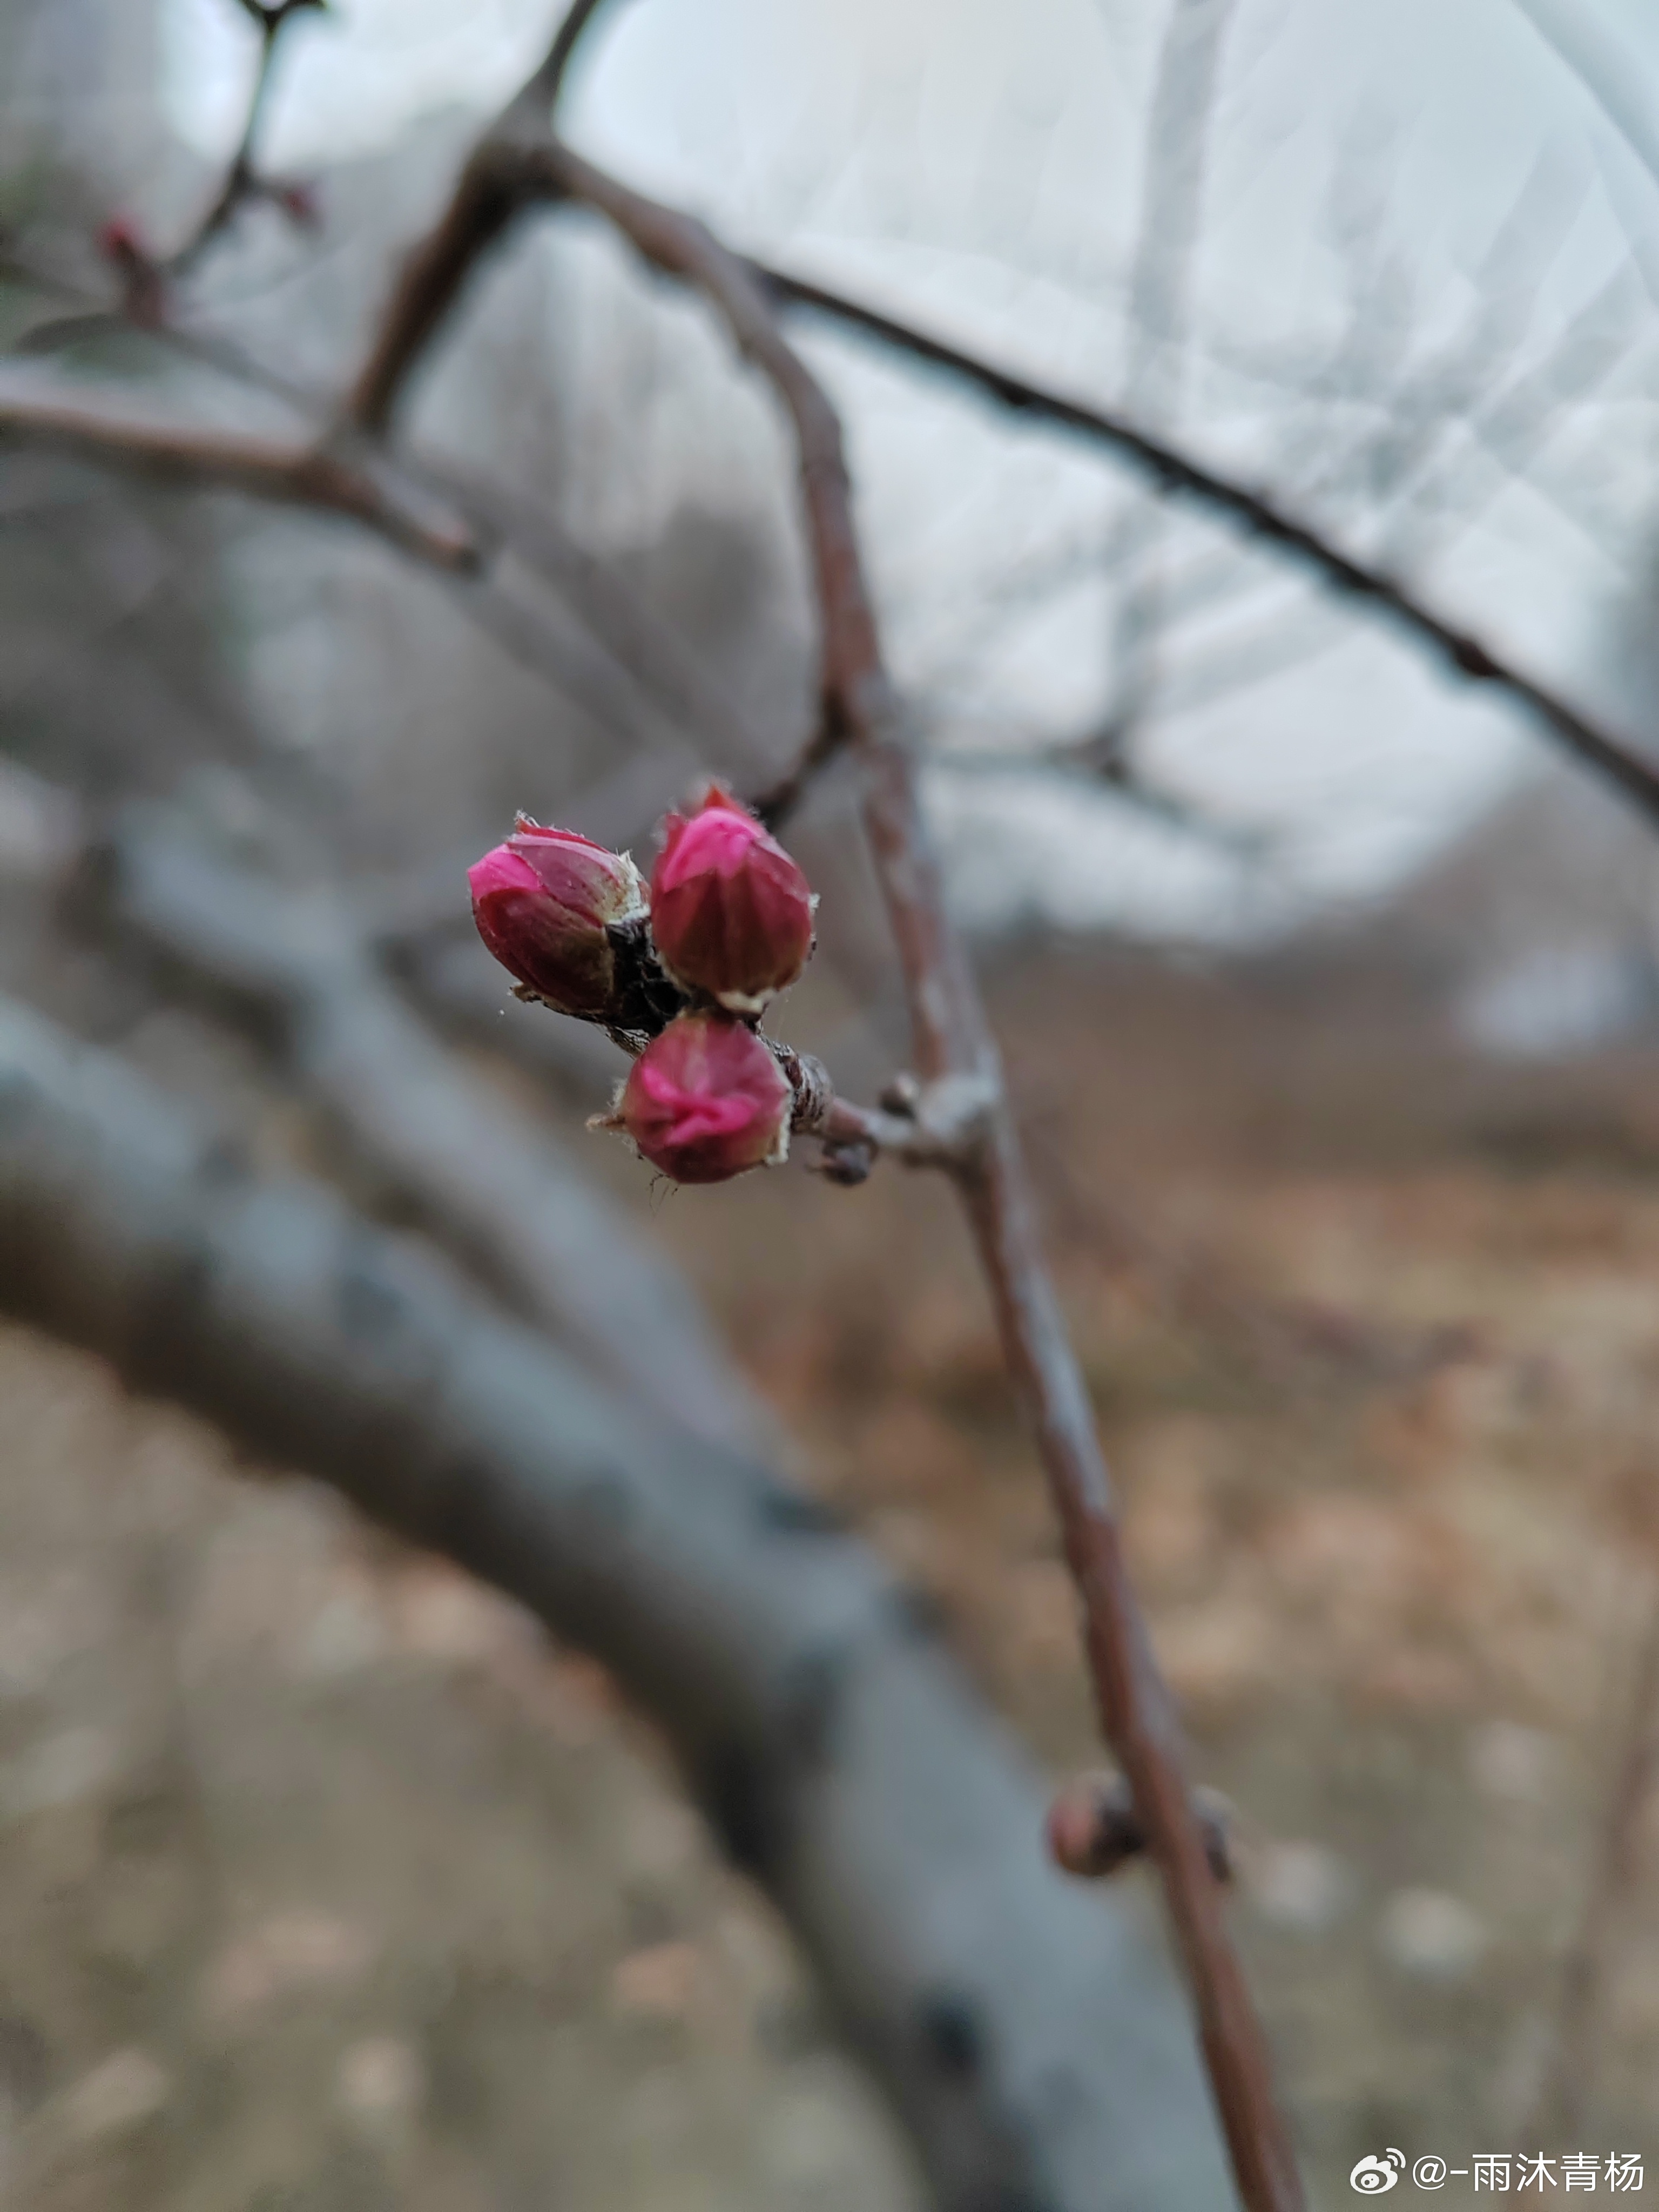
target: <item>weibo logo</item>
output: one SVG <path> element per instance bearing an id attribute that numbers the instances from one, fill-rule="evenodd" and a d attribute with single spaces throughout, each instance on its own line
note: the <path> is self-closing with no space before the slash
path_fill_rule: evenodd
<path id="1" fill-rule="evenodd" d="M 1360 2159 L 1351 2171 L 1350 2185 L 1359 2193 L 1372 2195 L 1385 2193 L 1395 2186 L 1406 2163 L 1403 2153 L 1390 2148 L 1384 2156 L 1370 2155 Z"/>

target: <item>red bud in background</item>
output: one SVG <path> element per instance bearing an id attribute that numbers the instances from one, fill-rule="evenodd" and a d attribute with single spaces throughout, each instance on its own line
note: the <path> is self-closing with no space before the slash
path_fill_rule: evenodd
<path id="1" fill-rule="evenodd" d="M 95 239 L 99 253 L 122 278 L 124 310 L 133 321 L 147 327 L 157 326 L 162 320 L 166 303 L 163 275 L 137 225 L 126 216 L 116 216 L 103 224 Z"/>
<path id="2" fill-rule="evenodd" d="M 96 243 L 100 257 L 124 270 L 130 270 L 137 267 L 149 265 L 151 258 L 135 223 L 125 216 L 115 216 L 107 221 L 98 231 Z"/>
<path id="3" fill-rule="evenodd" d="M 646 1159 L 678 1182 L 713 1183 L 785 1158 L 793 1097 L 790 1085 L 770 1052 L 746 1024 L 720 1014 L 702 1012 L 680 1015 L 644 1050 L 628 1075 L 615 1119 Z"/>
<path id="4" fill-rule="evenodd" d="M 321 230 L 323 221 L 321 199 L 317 185 L 309 179 L 290 179 L 274 182 L 267 187 L 272 200 L 297 228 L 313 232 Z"/>
<path id="5" fill-rule="evenodd" d="M 521 816 L 514 834 L 468 870 L 476 925 L 489 952 L 527 989 L 562 1012 L 601 1021 L 611 1012 L 617 986 L 617 953 L 609 933 L 613 925 L 644 918 L 642 883 L 631 860 L 571 831 L 540 827 Z"/>
<path id="6" fill-rule="evenodd" d="M 705 992 L 732 1012 L 758 1012 L 771 995 L 797 980 L 812 945 L 812 896 L 800 868 L 749 811 L 717 787 L 710 787 L 698 811 L 688 818 L 672 813 L 666 819 L 664 846 L 651 877 L 653 933 L 668 972 L 688 988 Z"/>

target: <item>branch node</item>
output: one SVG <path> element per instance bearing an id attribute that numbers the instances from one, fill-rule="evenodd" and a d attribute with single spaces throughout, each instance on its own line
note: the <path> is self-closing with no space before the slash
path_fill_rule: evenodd
<path id="1" fill-rule="evenodd" d="M 1048 1854 L 1063 1871 L 1082 1879 L 1100 1880 L 1115 1874 L 1128 1862 L 1146 1854 L 1149 1838 L 1127 1778 L 1120 1773 L 1097 1773 L 1082 1777 L 1063 1786 L 1051 1804 L 1046 1829 Z M 1192 1806 L 1210 1870 L 1218 1883 L 1230 1883 L 1235 1872 L 1230 1832 L 1232 1806 L 1221 1793 L 1201 1787 L 1193 1790 Z"/>
<path id="2" fill-rule="evenodd" d="M 884 1111 L 902 1118 L 914 1121 L 916 1117 L 922 1089 L 915 1076 L 908 1073 L 901 1073 L 889 1079 L 878 1094 L 878 1103 Z"/>

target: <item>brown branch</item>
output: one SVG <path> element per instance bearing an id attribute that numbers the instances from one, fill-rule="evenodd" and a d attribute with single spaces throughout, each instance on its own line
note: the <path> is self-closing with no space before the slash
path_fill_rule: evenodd
<path id="1" fill-rule="evenodd" d="M 1190 287 L 1202 216 L 1204 188 L 1222 54 L 1235 0 L 1172 0 L 1165 21 L 1146 125 L 1139 236 L 1131 276 L 1124 402 L 1145 420 L 1173 428 L 1184 380 Z M 1111 626 L 1109 698 L 1095 725 L 1100 749 L 1113 762 L 1126 763 L 1158 688 L 1163 641 L 1164 556 L 1167 520 L 1156 501 L 1133 506 L 1118 526 L 1116 554 L 1130 568 Z"/>
<path id="2" fill-rule="evenodd" d="M 558 100 L 567 72 L 579 43 L 606 0 L 575 0 L 560 25 L 548 54 L 524 88 L 522 98 L 540 103 L 549 118 Z"/>
<path id="3" fill-rule="evenodd" d="M 200 431 L 142 420 L 103 406 L 0 394 L 0 445 L 11 439 L 164 483 L 228 490 L 268 501 L 315 508 L 350 519 L 425 562 L 451 573 L 467 574 L 476 564 L 479 548 L 471 530 L 454 520 L 422 516 L 377 471 L 331 451 L 234 434 Z"/>
<path id="4" fill-rule="evenodd" d="M 301 187 L 283 188 L 262 179 L 255 167 L 254 153 L 282 34 L 297 14 L 325 11 L 328 0 L 240 0 L 244 9 L 258 26 L 262 44 L 241 134 L 220 190 L 189 240 L 155 271 L 159 277 L 184 276 L 248 201 L 266 197 L 284 200 L 287 190 L 300 193 Z"/>
<path id="5" fill-rule="evenodd" d="M 787 770 L 747 799 L 753 811 L 769 830 L 775 831 L 781 828 L 799 804 L 821 769 L 827 764 L 842 745 L 844 732 L 837 720 L 821 711 L 808 740 Z"/>
<path id="6" fill-rule="evenodd" d="M 523 156 L 550 134 L 554 108 L 578 44 L 605 0 L 574 0 L 545 58 L 486 131 L 464 167 L 448 205 L 434 228 L 414 249 L 403 267 L 368 359 L 359 372 L 344 407 L 345 420 L 358 430 L 375 437 L 386 434 L 410 373 L 476 267 L 503 235 L 520 210 L 540 195 L 538 179 Z"/>
<path id="7" fill-rule="evenodd" d="M 821 627 L 821 690 L 827 717 L 840 723 L 865 772 L 864 817 L 900 954 L 923 1085 L 969 1080 L 986 1091 L 981 1134 L 955 1171 L 993 1292 L 1006 1353 L 1036 1432 L 1083 1609 L 1088 1659 L 1104 1731 L 1126 1771 L 1159 1870 L 1198 2016 L 1200 2040 L 1241 2197 L 1250 2212 L 1289 2212 L 1302 2198 L 1288 2140 L 1273 2103 L 1267 2049 L 1227 1931 L 1220 1895 L 1190 1800 L 1178 1727 L 1130 1585 L 1091 1407 L 1040 1250 L 1020 1146 L 998 1076 L 996 1056 L 966 960 L 945 915 L 860 557 L 837 416 L 821 387 L 781 335 L 763 279 L 698 222 L 637 194 L 556 143 L 535 157 L 550 191 L 586 203 L 609 216 L 649 262 L 699 289 L 720 312 L 738 346 L 775 387 L 795 433 Z"/>
<path id="8" fill-rule="evenodd" d="M 774 755 L 769 734 L 654 611 L 607 565 L 574 543 L 553 518 L 500 487 L 349 434 L 329 439 L 325 400 L 274 374 L 240 349 L 164 320 L 145 322 L 149 335 L 240 383 L 264 391 L 314 423 L 317 462 L 300 479 L 286 468 L 245 470 L 250 442 L 166 431 L 184 447 L 179 477 L 211 486 L 222 459 L 235 469 L 234 489 L 329 508 L 342 478 L 365 489 L 366 508 L 356 514 L 413 557 L 450 574 L 453 601 L 470 622 L 608 731 L 629 734 L 660 756 L 660 770 L 645 776 L 635 767 L 605 782 L 629 784 L 625 817 L 613 822 L 608 805 L 590 826 L 593 833 L 620 842 L 670 802 L 686 777 L 714 757 L 744 777 L 757 777 Z M 88 457 L 136 467 L 118 393 L 107 410 L 70 403 L 76 428 L 88 432 Z M 18 436 L 51 443 L 64 410 L 27 395 L 11 420 Z M 82 296 L 64 278 L 31 264 L 0 262 L 27 280 L 76 299 Z M 522 585 L 526 578 L 551 595 L 555 606 L 526 606 Z M 6 433 L 8 401 L 0 389 L 0 438 Z M 279 451 L 253 446 L 261 460 Z"/>
<path id="9" fill-rule="evenodd" d="M 1409 634 L 1453 673 L 1502 690 L 1526 708 L 1560 744 L 1614 783 L 1650 822 L 1659 824 L 1659 773 L 1632 744 L 1594 722 L 1553 690 L 1492 652 L 1479 637 L 1439 615 L 1399 580 L 1336 547 L 1316 526 L 1287 511 L 1275 501 L 1211 469 L 1117 413 L 1057 393 L 834 290 L 753 260 L 744 265 L 775 302 L 811 309 L 969 382 L 1000 404 L 1109 447 L 1168 495 L 1186 496 L 1262 544 L 1298 559 L 1343 596 L 1370 605 Z M 546 63 L 501 113 L 475 150 L 439 223 L 410 257 L 346 404 L 345 419 L 362 432 L 385 434 L 409 375 L 476 266 L 526 206 L 571 191 L 561 166 L 576 158 L 549 138 L 550 91 L 556 91 L 575 42 L 600 0 L 577 0 Z M 815 732 L 808 758 L 764 798 L 786 811 L 834 747 L 822 722 Z M 568 32 L 557 70 L 551 66 Z"/>
<path id="10" fill-rule="evenodd" d="M 516 149 L 490 135 L 477 148 L 465 164 L 449 205 L 434 229 L 411 252 L 402 269 L 371 351 L 344 404 L 345 420 L 369 436 L 384 434 L 411 370 L 477 263 L 499 240 L 526 202 Z"/>
<path id="11" fill-rule="evenodd" d="M 1342 595 L 1370 605 L 1417 640 L 1452 672 L 1491 685 L 1517 701 L 1569 751 L 1612 781 L 1651 823 L 1659 823 L 1659 771 L 1632 745 L 1592 721 L 1555 691 L 1494 653 L 1478 637 L 1442 617 L 1398 580 L 1337 548 L 1313 525 L 1291 514 L 1275 501 L 1194 461 L 1170 443 L 1146 433 L 1118 413 L 1060 395 L 835 291 L 755 262 L 750 270 L 779 302 L 811 309 L 969 382 L 995 401 L 1030 419 L 1044 421 L 1111 448 L 1169 495 L 1188 497 L 1255 538 L 1300 561 Z"/>

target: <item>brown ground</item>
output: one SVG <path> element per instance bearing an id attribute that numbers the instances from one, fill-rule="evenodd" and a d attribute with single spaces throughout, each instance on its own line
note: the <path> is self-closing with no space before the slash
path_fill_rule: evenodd
<path id="1" fill-rule="evenodd" d="M 1244 1868 L 1237 1917 L 1320 2198 L 1340 2203 L 1362 2152 L 1636 2151 L 1659 2162 L 1659 1828 L 1652 1796 L 1627 1837 L 1631 1878 L 1597 1880 L 1659 1555 L 1659 1064 L 1638 1058 L 1547 1078 L 1467 1066 L 1363 992 L 1053 962 L 1003 978 L 1004 1028 L 1041 1165 L 1066 1296 L 1117 1463 L 1137 1571 L 1206 1775 L 1237 1800 Z M 591 1668 L 454 1576 L 366 1534 L 316 1491 L 234 1468 L 216 1439 L 174 1414 L 125 1405 L 91 1364 L 17 1334 L 0 1338 L 0 2093 L 9 2203 L 38 2212 L 912 2212 L 904 2152 L 823 2030 L 786 1938 L 708 1851 L 649 1740 Z M 947 1605 L 964 1658 L 1058 1770 L 1093 1759 L 1064 1578 L 957 1229 L 939 1190 L 891 1176 L 848 1195 L 789 1173 L 658 1204 L 658 1219 L 727 1313 L 746 1358 L 806 1442 L 812 1475 Z M 1582 2010 L 1563 2010 L 1564 1969 L 1593 1897 L 1604 1923 Z"/>

